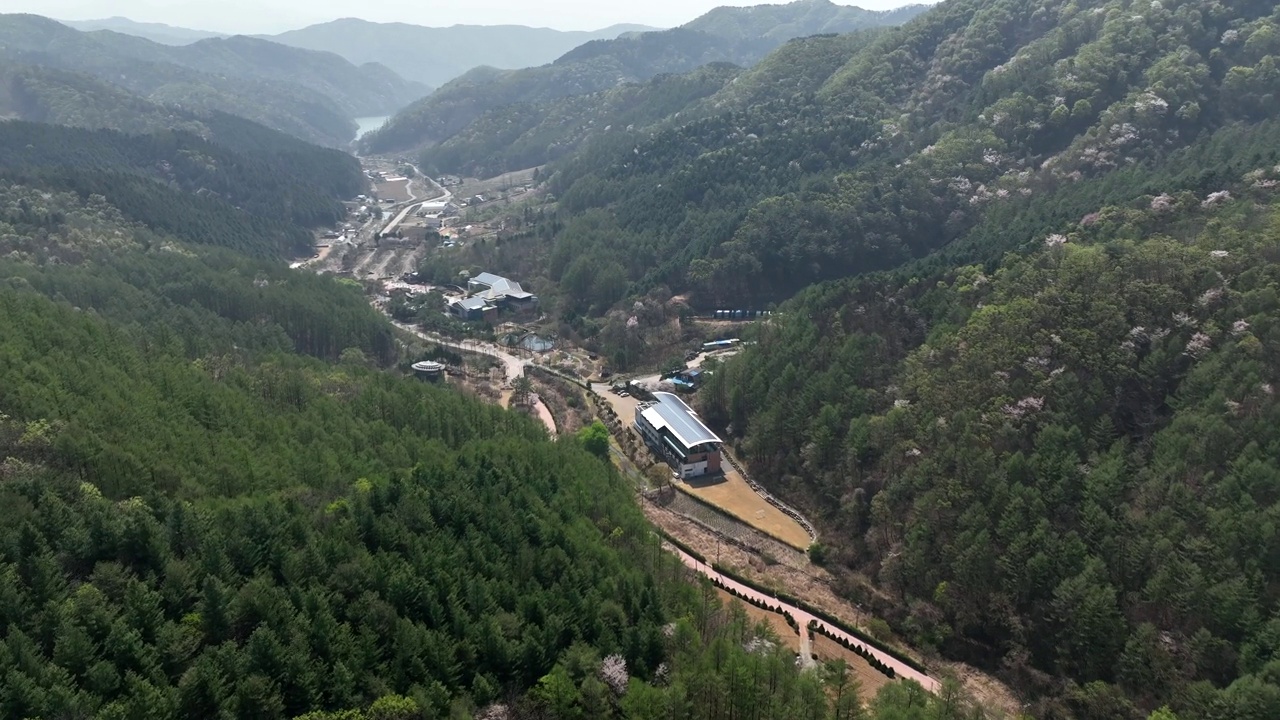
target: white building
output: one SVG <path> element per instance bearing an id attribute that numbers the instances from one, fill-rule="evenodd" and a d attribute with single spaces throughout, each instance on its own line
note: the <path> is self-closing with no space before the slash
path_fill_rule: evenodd
<path id="1" fill-rule="evenodd" d="M 654 392 L 654 401 L 639 404 L 636 409 L 635 426 L 650 448 L 670 465 L 680 477 L 687 478 L 719 473 L 721 469 L 721 448 L 723 441 L 705 425 L 684 401 L 672 393 Z"/>

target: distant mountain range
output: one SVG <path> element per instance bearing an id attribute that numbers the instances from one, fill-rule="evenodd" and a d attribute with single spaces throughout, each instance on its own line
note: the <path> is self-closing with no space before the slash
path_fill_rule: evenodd
<path id="1" fill-rule="evenodd" d="M 105 30 L 144 38 L 159 43 L 170 45 L 184 45 L 204 39 L 227 37 L 224 34 L 173 26 L 161 23 L 138 22 L 124 17 L 115 16 L 110 18 L 76 21 L 59 21 L 75 29 L 87 32 Z"/>
<path id="2" fill-rule="evenodd" d="M 479 66 L 513 69 L 542 65 L 583 44 L 595 40 L 616 38 L 629 33 L 654 31 L 659 28 L 635 24 L 620 24 L 593 31 L 565 31 L 516 25 L 430 27 L 406 23 L 377 23 L 354 18 L 345 18 L 272 35 L 260 34 L 253 37 L 303 49 L 332 52 L 357 65 L 373 62 L 386 66 L 404 78 L 437 87 Z M 84 31 L 106 30 L 139 37 L 167 45 L 186 45 L 200 40 L 228 37 L 223 34 L 156 23 L 140 22 L 121 17 L 65 22 L 68 26 Z"/>
<path id="3" fill-rule="evenodd" d="M 567 31 L 512 25 L 488 26 L 462 25 L 440 28 L 401 23 L 378 23 L 346 18 L 262 38 L 294 47 L 335 52 L 355 64 L 378 62 L 406 78 L 437 87 L 478 66 L 512 69 L 542 65 L 583 44 L 594 40 L 613 39 L 628 33 L 650 31 L 656 28 L 639 25 L 616 25 L 596 31 Z"/>
<path id="4" fill-rule="evenodd" d="M 155 103 L 192 110 L 218 110 L 245 117 L 312 142 L 344 146 L 355 135 L 354 117 L 388 114 L 431 91 L 426 85 L 406 80 L 384 66 L 371 63 L 357 67 L 334 53 L 309 51 L 249 37 L 209 38 L 178 47 L 106 30 L 83 32 L 36 15 L 0 15 L 0 61 L 89 74 Z"/>
<path id="5" fill-rule="evenodd" d="M 522 103 L 544 103 L 551 100 L 603 91 L 627 83 L 642 82 L 662 73 L 683 73 L 711 63 L 726 62 L 748 67 L 792 38 L 829 33 L 844 33 L 871 28 L 900 25 L 928 8 L 919 4 L 881 13 L 833 3 L 828 0 L 800 0 L 783 5 L 764 5 L 746 8 L 720 7 L 678 28 L 659 32 L 636 33 L 609 40 L 597 40 L 580 45 L 549 64 L 518 70 L 501 70 L 490 67 L 476 68 L 401 111 L 379 130 L 362 137 L 361 147 L 370 152 L 390 152 L 442 143 L 491 111 Z"/>

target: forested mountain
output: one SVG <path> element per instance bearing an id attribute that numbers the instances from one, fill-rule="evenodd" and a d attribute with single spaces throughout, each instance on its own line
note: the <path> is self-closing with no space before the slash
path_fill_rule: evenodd
<path id="1" fill-rule="evenodd" d="M 207 140 L 184 131 L 163 131 L 148 135 L 130 135 L 108 130 L 88 130 L 14 121 L 0 123 L 0 178 L 76 192 L 82 197 L 103 196 L 132 220 L 192 242 L 231 247 L 249 254 L 274 256 L 310 250 L 312 235 L 305 228 L 331 224 L 345 217 L 345 209 L 337 199 L 356 195 L 364 185 L 357 161 L 342 152 L 310 146 L 233 116 L 213 115 L 201 120 L 213 139 Z"/>
<path id="2" fill-rule="evenodd" d="M 170 45 L 185 45 L 200 40 L 225 36 L 224 34 L 169 25 L 161 23 L 135 21 L 125 17 L 114 16 L 109 18 L 75 21 L 60 21 L 65 25 L 81 31 L 107 30 L 119 33 L 145 38 L 154 42 Z"/>
<path id="3" fill-rule="evenodd" d="M 685 74 L 664 74 L 642 83 L 629 83 L 608 90 L 535 103 L 517 103 L 490 110 L 441 144 L 427 149 L 421 154 L 421 167 L 428 172 L 455 171 L 478 177 L 491 177 L 507 171 L 540 165 L 569 155 L 589 138 L 630 127 L 645 127 L 664 120 L 694 103 L 717 92 L 741 73 L 739 66 L 725 63 L 714 63 Z"/>
<path id="4" fill-rule="evenodd" d="M 987 265 L 919 264 L 896 273 L 816 286 L 787 305 L 759 334 L 759 344 L 724 366 L 703 393 L 707 419 L 728 432 L 756 473 L 775 489 L 821 515 L 832 563 L 866 572 L 898 600 L 884 607 L 917 642 L 991 666 L 1035 703 L 1034 717 L 1133 718 L 1166 703 L 1182 718 L 1265 718 L 1280 712 L 1274 518 L 1280 511 L 1280 408 L 1273 389 L 1280 380 L 1280 126 L 1271 120 L 1259 128 L 1231 127 L 1165 165 L 1130 169 L 1111 181 L 1087 180 L 1039 198 L 1046 212 L 999 214 L 1031 249 Z M 1001 238 L 993 217 L 986 237 Z M 1063 222 L 1054 206 L 1075 217 Z"/>
<path id="5" fill-rule="evenodd" d="M 649 31 L 655 28 L 638 25 L 616 25 L 594 31 L 564 31 L 515 25 L 430 27 L 405 23 L 377 23 L 355 18 L 345 18 L 261 38 L 289 46 L 336 53 L 357 65 L 373 62 L 390 68 L 402 77 L 438 87 L 476 67 L 484 66 L 513 69 L 544 65 L 583 43 L 601 39 L 612 39 L 628 33 Z"/>
<path id="6" fill-rule="evenodd" d="M 105 31 L 82 33 L 48 19 L 31 15 L 0 15 L 0 56 L 12 62 L 91 74 L 153 101 L 193 109 L 214 109 L 240 115 L 308 140 L 333 145 L 343 145 L 355 135 L 354 117 L 388 113 L 429 92 L 426 87 L 401 79 L 385 67 L 374 65 L 355 67 L 336 55 L 301 50 L 246 37 L 207 40 L 181 47 L 165 46 L 141 38 Z"/>
<path id="7" fill-rule="evenodd" d="M 480 68 L 454 80 L 396 115 L 381 129 L 362 138 L 362 147 L 376 153 L 435 144 L 448 139 L 490 111 L 516 104 L 533 104 L 610 89 L 624 83 L 641 82 L 662 73 L 681 73 L 717 61 L 749 66 L 792 37 L 830 31 L 847 31 L 904 21 L 924 9 L 918 5 L 891 13 L 873 13 L 855 8 L 840 8 L 825 0 L 799 0 L 784 6 L 762 6 L 760 12 L 781 24 L 777 25 L 746 20 L 736 24 L 729 21 L 736 16 L 756 12 L 751 8 L 721 8 L 712 12 L 713 19 L 701 18 L 679 28 L 660 32 L 632 34 L 612 40 L 597 40 L 575 48 L 548 65 L 505 72 L 489 68 Z"/>
<path id="8" fill-rule="evenodd" d="M 192 113 L 152 102 L 121 87 L 88 75 L 40 66 L 6 63 L 0 70 L 0 117 L 79 127 L 116 129 L 123 132 L 141 134 L 163 129 L 186 129 L 203 134 L 205 129 Z"/>
<path id="9" fill-rule="evenodd" d="M 754 718 L 983 718 L 950 684 L 935 700 L 913 682 L 892 683 L 871 700 L 842 664 L 804 672 L 771 629 L 721 607 L 710 585 L 696 586 L 660 547 L 616 470 L 572 438 L 552 442 L 531 419 L 390 371 L 412 359 L 354 283 L 287 269 L 283 264 L 184 241 L 114 205 L 108 195 L 60 192 L 59 164 L 78 156 L 88 174 L 152 160 L 157 147 L 176 146 L 218 169 L 216 151 L 178 133 L 139 138 L 10 122 L 0 130 L 24 133 L 0 166 L 31 165 L 22 183 L 0 182 L 0 542 L 0 716 L 7 718 L 409 720 L 424 718 L 485 718 L 737 720 L 747 707 Z M 187 224 L 202 222 L 188 207 L 173 203 L 169 213 Z"/>

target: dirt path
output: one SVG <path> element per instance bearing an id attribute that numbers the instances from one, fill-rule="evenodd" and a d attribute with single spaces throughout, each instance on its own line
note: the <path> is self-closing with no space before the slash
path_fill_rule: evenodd
<path id="1" fill-rule="evenodd" d="M 802 630 L 802 657 L 810 657 L 811 648 L 805 648 L 808 633 L 803 630 L 812 622 L 816 622 L 818 628 L 825 628 L 826 633 L 840 640 L 845 640 L 864 647 L 881 662 L 893 669 L 896 676 L 916 681 L 929 692 L 936 693 L 941 684 L 936 680 L 889 655 L 867 645 L 862 641 L 838 628 L 829 626 L 809 613 L 768 594 L 756 590 L 722 574 L 676 547 L 668 544 L 667 549 L 677 555 L 687 567 L 712 579 L 742 596 L 757 601 L 779 606 L 785 614 L 790 615 Z"/>

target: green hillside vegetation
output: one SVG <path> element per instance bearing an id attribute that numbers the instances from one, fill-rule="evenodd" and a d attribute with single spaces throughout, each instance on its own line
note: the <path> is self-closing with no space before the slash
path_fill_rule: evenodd
<path id="1" fill-rule="evenodd" d="M 163 131 L 150 135 L 130 135 L 108 130 L 86 130 L 15 121 L 0 123 L 0 179 L 75 191 L 83 198 L 100 194 L 132 220 L 192 242 L 231 247 L 246 253 L 273 256 L 310 250 L 312 236 L 305 228 L 333 224 L 345 216 L 345 209 L 336 198 L 354 196 L 363 185 L 357 161 L 341 152 L 306 145 L 237 118 L 217 114 L 206 119 L 212 136 L 226 138 L 227 146 L 180 131 Z"/>
<path id="2" fill-rule="evenodd" d="M 622 477 L 571 438 L 554 441 L 531 419 L 380 368 L 407 362 L 389 327 L 350 282 L 293 271 L 217 248 L 191 246 L 131 220 L 100 196 L 84 199 L 49 186 L 0 185 L 0 615 L 6 634 L 0 646 L 0 715 L 7 717 L 354 719 L 470 718 L 509 711 L 514 717 L 712 720 L 819 718 L 985 718 L 952 684 L 935 700 L 911 683 L 894 683 L 872 700 L 840 664 L 802 673 L 773 631 L 720 606 L 710 585 L 694 586 L 643 520 Z"/>
<path id="3" fill-rule="evenodd" d="M 1103 201 L 1076 222 L 1041 228 L 1029 253 L 1009 256 L 998 264 L 912 270 L 814 287 L 795 300 L 759 334 L 759 345 L 727 364 L 703 392 L 707 419 L 728 431 L 760 478 L 823 516 L 833 562 L 865 571 L 902 600 L 884 608 L 915 641 L 998 668 L 1030 696 L 1048 695 L 1035 716 L 1130 717 L 1169 702 L 1180 718 L 1267 717 L 1277 711 L 1275 613 L 1272 522 L 1280 483 L 1276 345 L 1280 340 L 1280 169 L 1276 125 L 1220 137 L 1220 157 L 1198 156 L 1188 169 L 1222 179 L 1237 172 L 1221 154 L 1263 161 L 1214 193 L 1155 192 L 1177 175 L 1145 174 L 1152 193 L 1118 205 Z"/>
<path id="4" fill-rule="evenodd" d="M 295 49 L 249 38 L 213 39 L 179 47 L 158 44 L 144 39 L 106 31 L 82 33 L 48 19 L 31 15 L 0 15 L 0 56 L 11 62 L 90 74 L 158 103 L 194 110 L 219 110 L 246 117 L 309 141 L 344 146 L 355 134 L 354 117 L 388 113 L 427 93 L 428 88 L 407 82 L 380 66 L 355 67 L 335 55 Z"/>
<path id="5" fill-rule="evenodd" d="M 489 111 L 514 105 L 543 103 L 565 97 L 599 92 L 623 83 L 643 81 L 661 73 L 681 73 L 712 62 L 747 63 L 768 49 L 678 28 L 661 32 L 638 34 L 612 40 L 601 40 L 583 45 L 550 64 L 532 68 L 503 71 L 488 67 L 467 73 L 393 116 L 383 127 L 360 138 L 361 148 L 371 153 L 388 152 L 441 142 L 458 133 Z"/>
<path id="6" fill-rule="evenodd" d="M 373 62 L 391 69 L 402 77 L 436 88 L 478 66 L 513 69 L 544 65 L 585 42 L 615 38 L 626 33 L 649 31 L 655 28 L 637 25 L 617 25 L 595 31 L 567 31 L 511 25 L 454 25 L 447 27 L 433 27 L 404 23 L 380 23 L 354 18 L 344 18 L 262 38 L 284 45 L 336 53 L 357 65 Z"/>
<path id="7" fill-rule="evenodd" d="M 120 87 L 87 75 L 50 68 L 9 63 L 0 69 L 0 117 L 90 128 L 107 128 L 135 134 L 142 134 L 161 129 L 185 129 L 197 133 L 206 132 L 204 126 L 187 113 L 149 101 Z"/>
<path id="8" fill-rule="evenodd" d="M 455 171 L 478 177 L 490 177 L 512 170 L 541 165 L 571 154 L 588 138 L 633 127 L 645 127 L 663 120 L 703 98 L 710 96 L 740 74 L 736 65 L 715 63 L 685 74 L 663 74 L 643 83 L 629 83 L 608 90 L 537 103 L 517 103 L 490 110 L 444 142 L 423 152 L 421 158 L 423 169 L 430 172 Z"/>
<path id="9" fill-rule="evenodd" d="M 432 145 L 449 139 L 488 112 L 515 104 L 537 104 L 561 98 L 604 91 L 622 83 L 643 81 L 663 73 L 683 73 L 713 62 L 726 62 L 748 67 L 791 38 L 826 32 L 848 32 L 863 28 L 902 22 L 924 10 L 919 5 L 886 14 L 872 13 L 856 8 L 842 8 L 824 0 L 803 0 L 785 5 L 716 9 L 710 16 L 668 31 L 632 34 L 615 39 L 590 41 L 568 52 L 549 65 L 514 71 L 497 71 L 489 67 L 480 73 L 468 73 L 397 114 L 380 130 L 362 138 L 362 147 L 371 152 L 385 152 Z M 730 18 L 754 14 L 776 23 L 752 20 L 734 26 Z"/>

